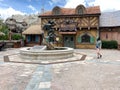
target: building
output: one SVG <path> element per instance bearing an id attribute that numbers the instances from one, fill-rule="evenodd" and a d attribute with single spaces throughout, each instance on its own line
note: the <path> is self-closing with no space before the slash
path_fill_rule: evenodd
<path id="1" fill-rule="evenodd" d="M 43 38 L 42 37 L 43 31 L 41 30 L 41 26 L 39 25 L 32 25 L 24 31 L 23 30 L 22 34 L 25 35 L 25 46 L 32 46 L 37 45 L 41 45 Z"/>
<path id="2" fill-rule="evenodd" d="M 116 40 L 118 42 L 119 46 L 118 48 L 120 48 L 120 11 L 117 11 L 113 12 L 109 12 L 101 13 L 100 20 L 100 36 L 102 40 Z"/>
<path id="3" fill-rule="evenodd" d="M 100 8 L 99 6 L 87 7 L 86 7 L 82 5 L 79 5 L 75 8 L 62 8 L 57 6 L 55 7 L 50 11 L 46 12 L 41 15 L 39 15 L 39 18 L 41 18 L 41 27 L 43 28 L 45 24 L 52 20 L 57 24 L 54 27 L 55 31 L 55 35 L 56 34 L 58 38 L 59 36 L 59 41 L 54 43 L 56 44 L 54 45 L 60 46 L 76 48 L 94 48 L 95 46 L 96 39 L 99 35 L 99 31 L 100 25 L 99 26 L 100 19 L 99 19 L 101 12 L 100 13 Z M 44 36 L 47 36 L 46 30 L 44 33 Z"/>

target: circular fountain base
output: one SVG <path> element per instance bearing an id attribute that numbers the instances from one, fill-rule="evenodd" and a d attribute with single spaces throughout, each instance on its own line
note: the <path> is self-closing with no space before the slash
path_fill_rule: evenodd
<path id="1" fill-rule="evenodd" d="M 45 46 L 39 46 L 35 47 L 28 47 L 20 49 L 20 57 L 24 59 L 35 60 L 52 60 L 65 59 L 73 57 L 74 50 L 72 49 L 74 48 L 64 47 L 56 47 L 55 50 L 47 50 L 47 47 Z"/>

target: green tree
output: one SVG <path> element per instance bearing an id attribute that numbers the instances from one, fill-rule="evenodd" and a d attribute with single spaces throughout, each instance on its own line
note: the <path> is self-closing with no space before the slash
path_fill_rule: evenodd
<path id="1" fill-rule="evenodd" d="M 9 31 L 7 26 L 6 25 L 3 21 L 4 20 L 0 19 L 0 31 L 6 34 L 8 34 Z"/>

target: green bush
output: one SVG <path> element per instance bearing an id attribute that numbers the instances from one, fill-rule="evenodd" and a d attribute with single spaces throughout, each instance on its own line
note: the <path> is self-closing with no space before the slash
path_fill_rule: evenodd
<path id="1" fill-rule="evenodd" d="M 19 40 L 24 38 L 19 34 L 13 34 L 12 36 L 12 40 Z"/>
<path id="2" fill-rule="evenodd" d="M 23 37 L 19 34 L 13 34 L 12 36 L 12 40 L 18 40 L 23 39 L 24 41 L 24 37 Z M 7 36 L 6 34 L 1 36 L 0 35 L 0 40 L 9 40 L 8 34 Z"/>
<path id="3" fill-rule="evenodd" d="M 1 37 L 0 35 L 0 40 L 8 40 L 8 35 L 2 35 Z"/>
<path id="4" fill-rule="evenodd" d="M 113 40 L 109 41 L 102 41 L 102 48 L 111 49 L 117 49 L 118 48 L 118 44 L 117 41 Z"/>

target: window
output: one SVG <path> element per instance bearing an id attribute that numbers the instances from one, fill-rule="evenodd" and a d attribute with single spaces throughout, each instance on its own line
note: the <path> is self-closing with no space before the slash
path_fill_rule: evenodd
<path id="1" fill-rule="evenodd" d="M 60 15 L 61 14 L 61 10 L 60 7 L 56 6 L 57 7 L 54 7 L 52 12 L 54 16 L 55 15 Z"/>
<path id="2" fill-rule="evenodd" d="M 30 42 L 39 42 L 39 36 L 37 35 L 30 35 L 28 36 L 27 37 L 27 41 Z"/>
<path id="3" fill-rule="evenodd" d="M 30 41 L 33 42 L 35 42 L 35 35 L 31 35 Z"/>
<path id="4" fill-rule="evenodd" d="M 108 39 L 108 34 L 106 34 L 106 39 Z"/>
<path id="5" fill-rule="evenodd" d="M 78 14 L 83 14 L 83 9 L 80 7 L 78 10 Z"/>
<path id="6" fill-rule="evenodd" d="M 79 43 L 89 43 L 94 44 L 95 42 L 95 37 L 90 34 L 84 33 L 86 34 L 81 34 L 83 35 L 78 36 L 77 41 Z"/>
<path id="7" fill-rule="evenodd" d="M 85 35 L 81 36 L 81 42 L 84 43 L 90 43 L 90 36 L 87 34 L 83 34 Z"/>
<path id="8" fill-rule="evenodd" d="M 54 11 L 54 15 L 59 15 L 60 14 L 59 10 L 55 9 Z"/>
<path id="9" fill-rule="evenodd" d="M 76 14 L 81 14 L 79 15 L 84 14 L 86 13 L 86 7 L 85 9 L 84 5 L 78 5 L 76 8 L 76 12 L 75 10 Z"/>

